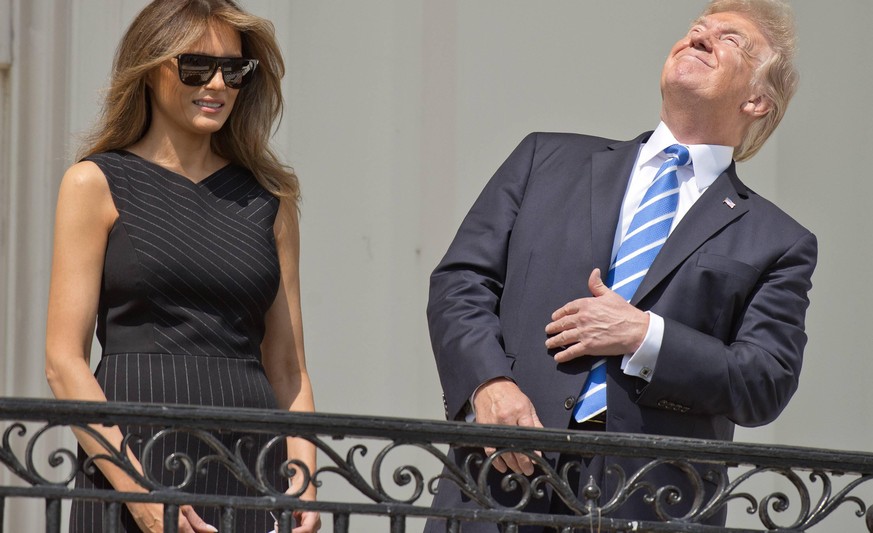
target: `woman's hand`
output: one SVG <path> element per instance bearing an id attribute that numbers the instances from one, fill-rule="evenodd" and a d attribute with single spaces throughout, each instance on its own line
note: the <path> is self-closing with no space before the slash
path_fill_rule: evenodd
<path id="1" fill-rule="evenodd" d="M 127 505 L 137 524 L 144 533 L 163 533 L 163 505 L 157 504 L 132 503 Z M 217 533 L 219 529 L 206 523 L 189 504 L 180 507 L 178 531 L 182 533 Z"/>
<path id="2" fill-rule="evenodd" d="M 315 533 L 320 530 L 322 524 L 319 511 L 299 510 L 291 512 L 295 526 L 290 533 Z M 306 493 L 300 496 L 301 500 L 315 501 L 314 493 Z M 293 496 L 297 494 L 297 488 L 291 487 L 286 491 L 286 495 Z M 278 531 L 278 520 L 275 527 L 275 531 Z M 276 515 L 273 515 L 275 520 Z"/>
<path id="3" fill-rule="evenodd" d="M 321 524 L 320 514 L 316 511 L 295 511 L 293 514 L 297 527 L 292 529 L 292 533 L 314 533 L 320 530 Z"/>

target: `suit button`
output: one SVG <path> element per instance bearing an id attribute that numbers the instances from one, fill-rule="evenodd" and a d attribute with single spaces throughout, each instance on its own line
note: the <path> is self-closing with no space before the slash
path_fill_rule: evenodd
<path id="1" fill-rule="evenodd" d="M 563 405 L 566 410 L 570 410 L 571 409 L 575 406 L 576 402 L 576 398 L 572 396 L 566 398 Z"/>

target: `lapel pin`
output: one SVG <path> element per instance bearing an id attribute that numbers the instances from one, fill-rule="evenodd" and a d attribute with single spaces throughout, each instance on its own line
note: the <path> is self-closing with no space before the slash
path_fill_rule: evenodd
<path id="1" fill-rule="evenodd" d="M 727 205 L 730 209 L 734 209 L 735 208 L 735 204 L 729 197 L 725 197 L 725 198 L 723 201 L 724 204 Z"/>

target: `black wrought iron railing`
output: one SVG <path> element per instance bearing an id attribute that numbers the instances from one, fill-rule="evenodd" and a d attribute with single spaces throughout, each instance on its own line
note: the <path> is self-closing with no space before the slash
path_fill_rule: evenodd
<path id="1" fill-rule="evenodd" d="M 541 525 L 560 533 L 583 530 L 597 517 L 597 532 L 806 531 L 827 521 L 838 508 L 850 507 L 858 531 L 873 531 L 873 513 L 861 492 L 873 475 L 873 454 L 782 446 L 744 444 L 653 436 L 512 428 L 423 420 L 170 405 L 74 402 L 8 398 L 0 400 L 0 460 L 11 482 L 0 484 L 0 533 L 11 502 L 31 498 L 45 501 L 45 531 L 53 533 L 61 530 L 61 501 L 79 499 L 103 502 L 110 532 L 125 502 L 155 502 L 164 504 L 166 518 L 176 517 L 180 505 L 191 504 L 221 508 L 221 531 L 233 531 L 235 512 L 240 509 L 269 509 L 278 518 L 278 533 L 291 532 L 291 510 L 314 509 L 331 518 L 334 532 L 365 531 L 354 526 L 360 515 L 384 516 L 384 531 L 404 533 L 410 520 L 429 516 L 445 523 L 445 532 L 461 532 L 463 522 L 482 521 L 500 524 L 503 532 L 514 533 L 523 525 Z M 74 427 L 89 432 L 89 424 L 152 426 L 160 430 L 141 444 L 145 453 L 153 453 L 152 444 L 172 433 L 182 433 L 209 446 L 210 454 L 197 460 L 173 453 L 164 464 L 184 473 L 184 481 L 175 487 L 163 487 L 148 475 L 139 475 L 128 460 L 128 454 L 108 448 L 103 457 L 129 472 L 149 492 L 131 493 L 73 487 L 78 470 L 95 468 L 91 461 L 77 462 L 75 450 L 63 448 L 45 450 L 40 444 L 48 434 Z M 264 464 L 251 465 L 241 461 L 236 446 L 227 448 L 213 435 L 228 430 L 273 435 L 258 457 L 266 456 L 267 448 L 283 445 L 285 435 L 307 439 L 318 448 L 321 460 L 314 473 L 293 461 L 282 466 L 285 477 L 302 476 L 304 484 L 346 484 L 358 501 L 305 501 L 278 491 L 265 482 Z M 638 473 L 615 470 L 610 474 L 620 483 L 609 495 L 591 481 L 580 499 L 568 481 L 566 469 L 555 470 L 534 451 L 648 459 Z M 499 504 L 484 484 L 495 457 L 507 449 L 526 454 L 540 467 L 532 477 L 505 475 L 505 488 L 514 494 L 517 505 Z M 183 491 L 205 462 L 218 462 L 257 495 L 248 497 L 192 494 Z M 429 508 L 438 478 L 445 477 L 479 505 L 475 510 Z M 610 514 L 633 494 L 643 493 L 660 519 L 640 522 L 611 518 Z M 727 505 L 739 505 L 760 524 L 755 528 L 716 528 L 703 522 Z M 642 474 L 668 464 L 686 474 L 691 491 L 683 494 L 674 487 L 656 487 L 642 480 Z M 572 514 L 558 515 L 524 512 L 524 503 L 542 496 L 547 485 L 561 494 Z M 449 446 L 496 447 L 494 455 L 478 455 L 464 467 L 458 467 L 446 456 Z M 704 491 L 702 477 L 692 465 L 730 466 L 731 478 L 715 479 L 716 490 Z M 767 490 L 755 495 L 755 479 L 764 476 L 776 477 L 788 490 Z M 407 448 L 416 451 L 415 464 L 396 463 L 397 452 Z M 670 504 L 682 500 L 693 503 L 681 516 L 670 515 Z M 176 532 L 176 519 L 165 519 L 165 532 Z"/>

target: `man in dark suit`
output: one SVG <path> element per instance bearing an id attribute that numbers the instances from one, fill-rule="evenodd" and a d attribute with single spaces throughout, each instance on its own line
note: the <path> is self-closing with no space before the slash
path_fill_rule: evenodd
<path id="1" fill-rule="evenodd" d="M 780 121 L 796 86 L 793 21 L 787 6 L 779 0 L 714 0 L 670 52 L 661 74 L 662 121 L 655 130 L 628 142 L 573 134 L 529 134 L 484 188 L 431 279 L 428 320 L 448 418 L 503 425 L 597 430 L 731 440 L 735 424 L 754 426 L 774 421 L 796 390 L 806 338 L 803 325 L 817 252 L 815 236 L 739 180 L 734 164 L 755 154 Z M 500 472 L 534 473 L 534 466 L 526 455 L 505 453 L 493 463 L 499 472 L 489 472 L 494 496 L 501 499 Z M 586 461 L 582 480 L 591 474 L 609 496 L 611 477 L 604 475 L 604 464 L 619 463 L 629 475 L 647 461 L 595 457 Z M 441 482 L 433 504 L 438 508 L 476 506 L 450 482 Z M 610 516 L 652 520 L 653 507 L 637 497 Z M 649 475 L 656 486 L 682 482 L 683 473 L 665 468 Z M 538 512 L 567 512 L 561 503 L 547 498 L 533 501 L 526 509 Z M 665 234 L 632 248 L 643 232 L 662 225 Z M 666 209 L 644 220 L 649 204 L 669 198 Z M 494 524 L 468 523 L 462 531 L 496 531 Z M 453 450 L 454 458 L 461 465 L 470 450 Z M 445 531 L 443 523 L 431 520 L 426 531 Z M 657 192 L 654 183 L 664 179 L 673 184 Z M 724 511 L 710 521 L 724 524 Z"/>

